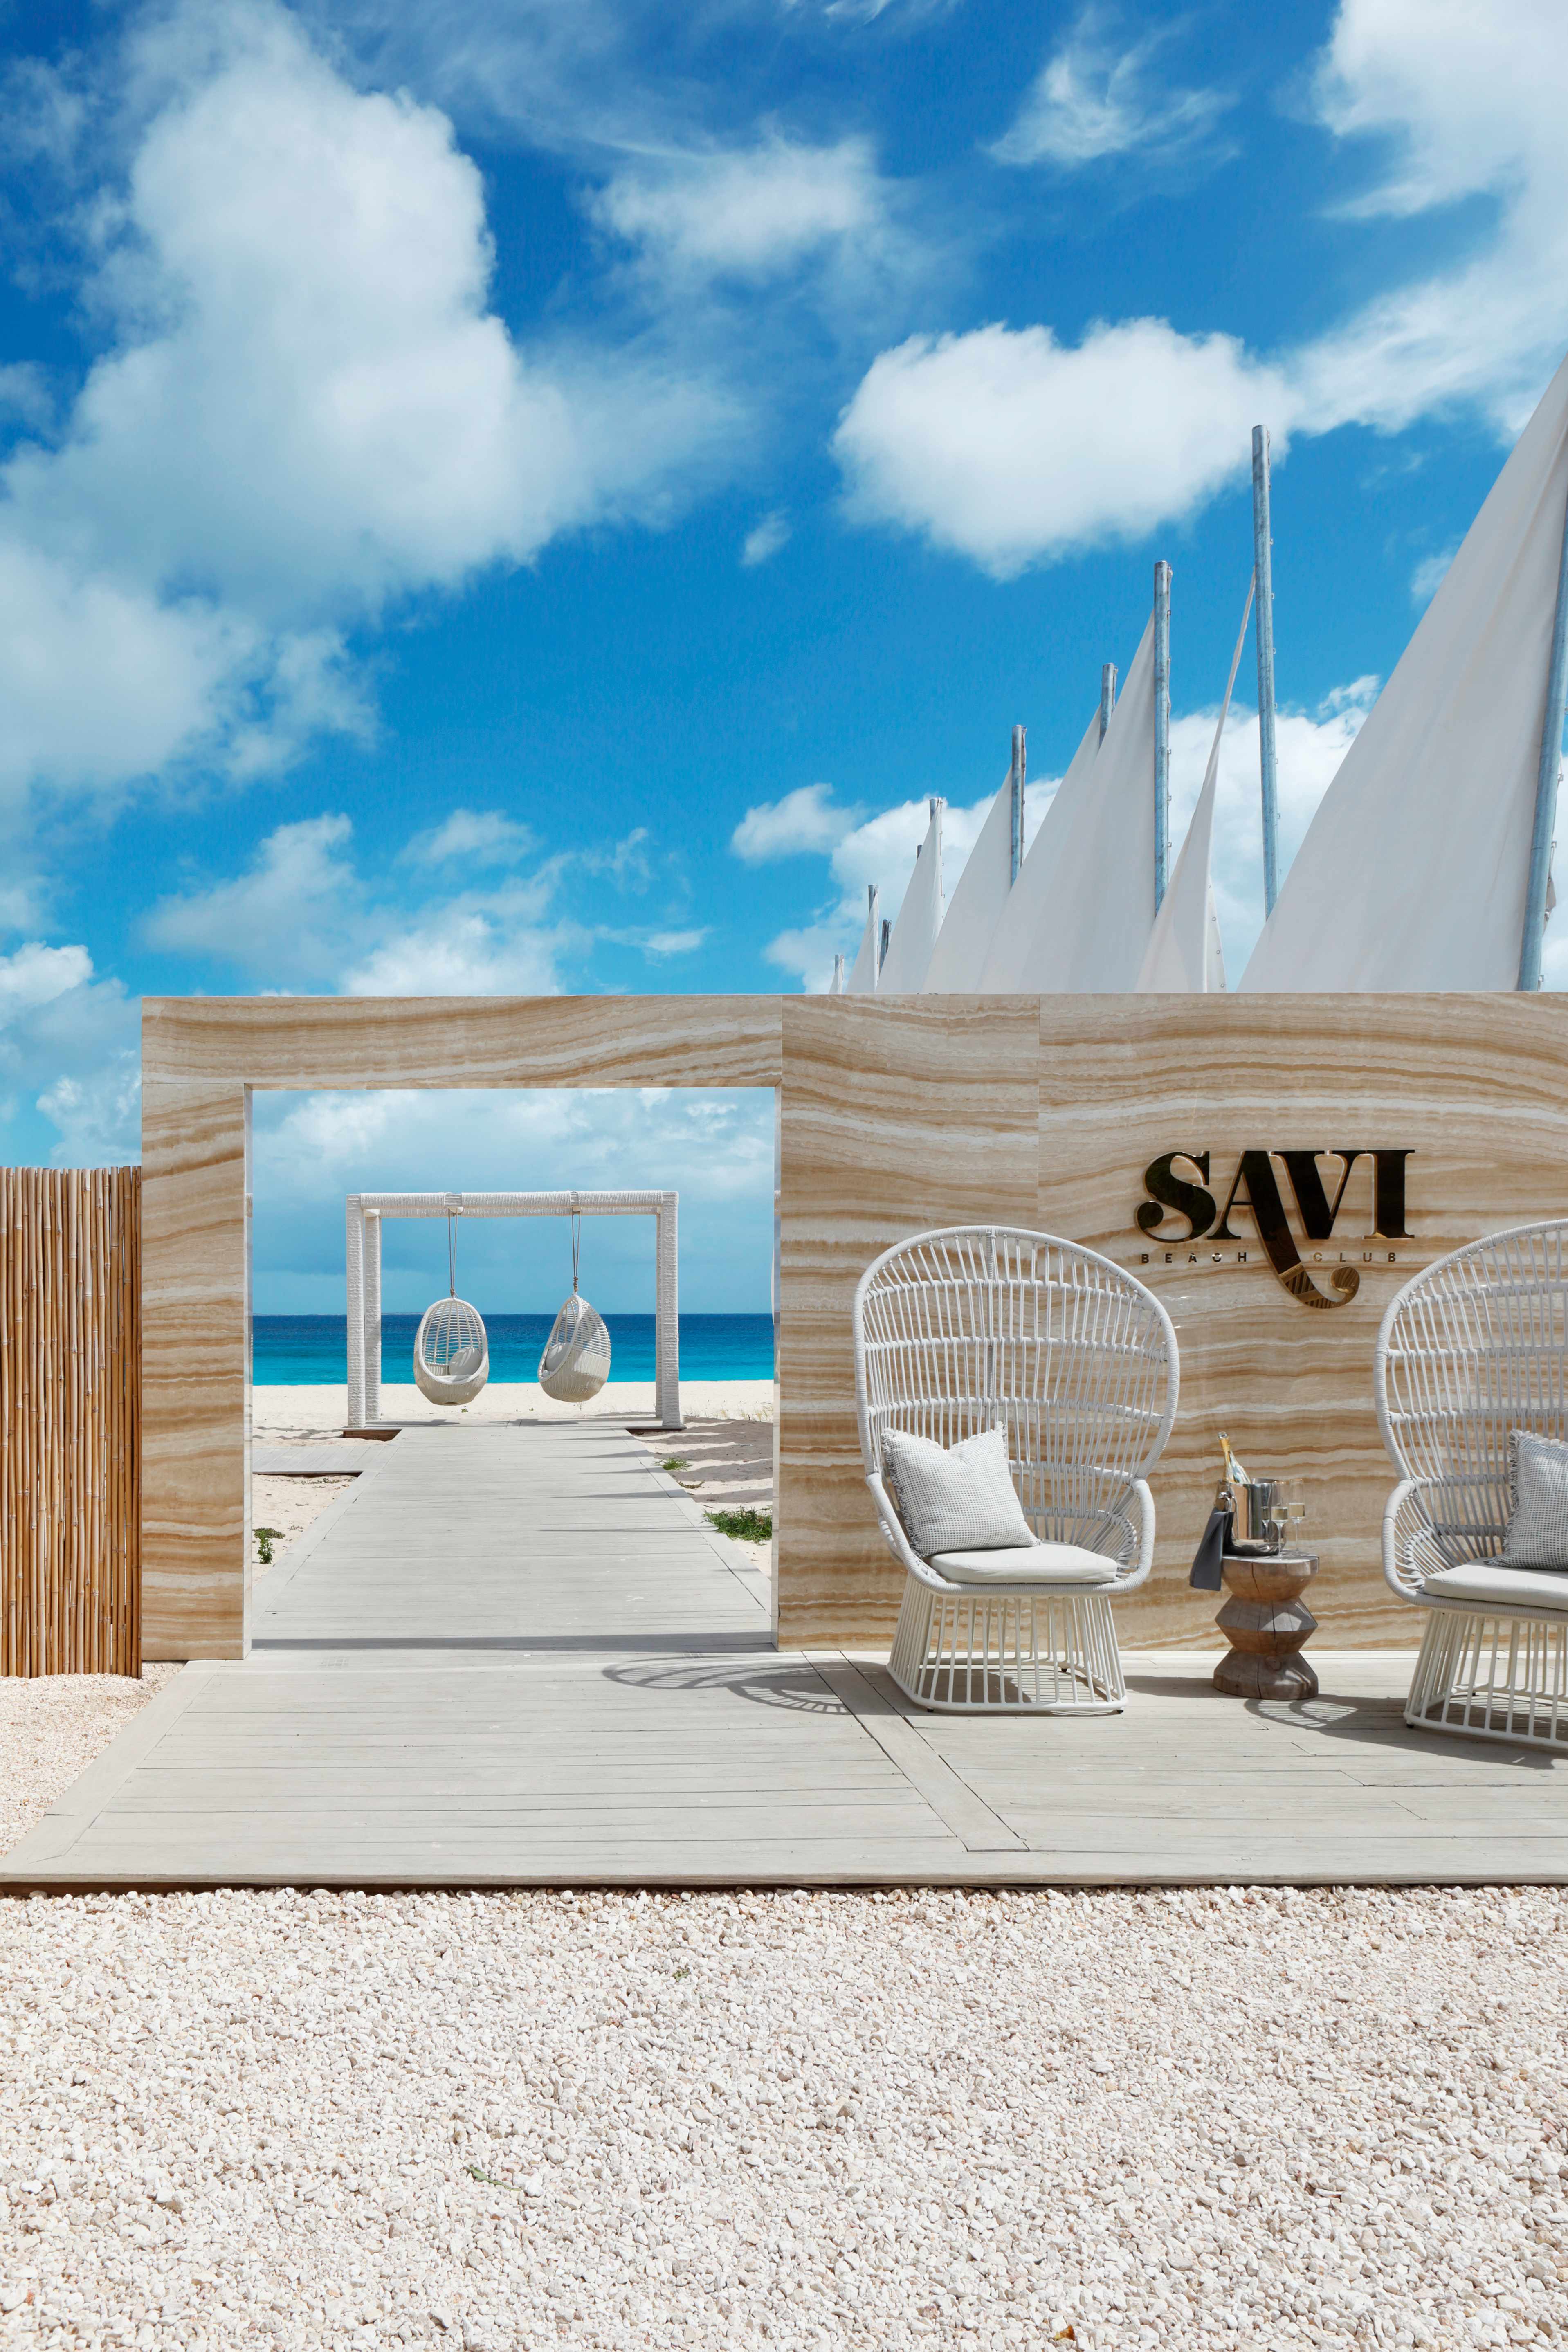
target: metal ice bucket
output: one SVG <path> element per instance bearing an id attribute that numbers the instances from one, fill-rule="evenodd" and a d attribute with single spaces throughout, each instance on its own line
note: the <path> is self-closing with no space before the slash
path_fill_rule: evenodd
<path id="1" fill-rule="evenodd" d="M 1233 1521 L 1230 1548 L 1234 1553 L 1259 1556 L 1274 1556 L 1284 1550 L 1289 1528 L 1284 1486 L 1279 1479 L 1232 1479 L 1224 1491 L 1228 1495 Z"/>

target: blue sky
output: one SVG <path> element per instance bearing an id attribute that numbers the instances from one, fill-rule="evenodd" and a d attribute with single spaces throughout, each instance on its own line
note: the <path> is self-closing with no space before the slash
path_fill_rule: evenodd
<path id="1" fill-rule="evenodd" d="M 1250 566 L 1247 451 L 1254 421 L 1272 429 L 1285 848 L 1289 852 L 1568 340 L 1568 56 L 1557 0 L 1344 0 L 1344 5 L 1069 7 L 931 0 L 341 0 L 317 7 L 206 0 L 197 6 L 9 8 L 0 534 L 0 1143 L 12 1160 L 98 1160 L 135 1151 L 135 999 L 145 991 L 768 990 L 820 984 L 871 877 L 895 908 L 933 791 L 949 800 L 949 884 L 1023 720 L 1038 810 L 1088 719 L 1103 659 L 1131 659 L 1159 554 L 1173 562 L 1176 838 L 1196 790 Z M 1227 741 L 1215 857 L 1228 962 L 1238 971 L 1260 919 L 1254 732 L 1241 707 Z M 426 1181 L 391 1110 L 374 1138 L 344 1110 L 313 1129 L 318 1208 L 350 1181 Z M 669 1108 L 650 1149 L 690 1171 L 758 1171 L 752 1109 L 721 1139 Z M 499 1182 L 521 1147 L 475 1108 L 456 1182 Z M 302 1107 L 271 1105 L 261 1124 L 298 1172 Z M 537 1181 L 573 1181 L 541 1130 Z"/>

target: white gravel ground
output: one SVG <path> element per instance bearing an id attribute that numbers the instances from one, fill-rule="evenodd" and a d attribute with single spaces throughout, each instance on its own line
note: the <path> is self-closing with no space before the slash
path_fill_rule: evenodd
<path id="1" fill-rule="evenodd" d="M 13 1901 L 0 1915 L 0 2345 L 803 2347 L 1045 2345 L 1288 2347 L 1562 2344 L 1568 2330 L 1568 2216 L 1561 2177 L 1568 2105 L 1567 1897 L 1558 1892 L 658 1896 L 348 1896 L 289 1893 Z"/>
<path id="2" fill-rule="evenodd" d="M 78 1675 L 0 1680 L 0 1854 L 23 1836 L 180 1666 L 173 1664 L 147 1665 L 142 1678 Z"/>

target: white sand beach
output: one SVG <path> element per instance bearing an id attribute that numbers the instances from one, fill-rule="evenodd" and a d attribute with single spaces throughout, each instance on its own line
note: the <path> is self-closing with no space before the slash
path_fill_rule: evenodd
<path id="1" fill-rule="evenodd" d="M 585 1407 L 561 1403 L 546 1396 L 536 1382 L 490 1382 L 470 1406 L 456 1409 L 432 1406 L 413 1384 L 384 1384 L 380 1391 L 381 1426 L 428 1425 L 457 1422 L 494 1423 L 535 1419 L 605 1418 L 635 1423 L 655 1419 L 655 1392 L 653 1381 L 611 1381 Z M 347 1386 L 255 1386 L 252 1391 L 252 1431 L 258 1440 L 276 1442 L 342 1435 L 347 1424 Z M 772 1380 L 717 1381 L 684 1381 L 681 1384 L 682 1414 L 686 1420 L 772 1420 L 774 1388 Z"/>

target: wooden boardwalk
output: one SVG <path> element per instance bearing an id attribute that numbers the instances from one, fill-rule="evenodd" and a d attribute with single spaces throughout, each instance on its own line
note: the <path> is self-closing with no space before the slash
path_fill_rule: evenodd
<path id="1" fill-rule="evenodd" d="M 0 1864 L 0 1890 L 286 1884 L 372 1886 L 936 1883 L 1080 1885 L 1237 1882 L 1481 1883 L 1568 1880 L 1568 1760 L 1407 1730 L 1399 1714 L 1410 1661 L 1397 1653 L 1320 1657 L 1323 1696 L 1304 1706 L 1248 1706 L 1212 1692 L 1212 1655 L 1130 1658 L 1127 1712 L 1085 1722 L 940 1717 L 909 1708 L 875 1661 L 775 1653 L 761 1580 L 635 1443 L 610 1424 L 590 1423 L 408 1432 L 384 1447 L 258 1590 L 254 1654 L 244 1664 L 187 1666 Z"/>

